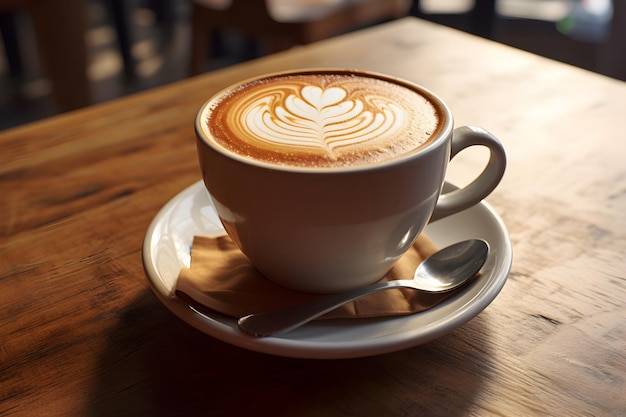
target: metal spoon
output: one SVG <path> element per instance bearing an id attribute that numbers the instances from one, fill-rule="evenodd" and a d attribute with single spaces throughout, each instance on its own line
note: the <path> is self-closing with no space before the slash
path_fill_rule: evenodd
<path id="1" fill-rule="evenodd" d="M 424 260 L 418 267 L 412 280 L 396 280 L 378 283 L 362 288 L 332 295 L 311 302 L 273 311 L 251 314 L 238 319 L 239 328 L 246 333 L 256 337 L 265 337 L 287 332 L 301 326 L 314 319 L 347 303 L 361 297 L 384 290 L 394 288 L 408 288 L 431 293 L 440 293 L 450 291 L 460 286 L 473 276 L 481 269 L 487 258 L 490 249 L 486 241 L 478 239 L 472 239 L 453 244 L 441 250 Z"/>

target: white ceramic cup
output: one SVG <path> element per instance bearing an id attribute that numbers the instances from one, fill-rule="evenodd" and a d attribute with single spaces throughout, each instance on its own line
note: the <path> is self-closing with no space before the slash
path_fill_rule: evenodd
<path id="1" fill-rule="evenodd" d="M 199 110 L 195 124 L 198 154 L 204 182 L 226 231 L 260 272 L 269 279 L 290 289 L 314 293 L 334 293 L 368 285 L 380 279 L 412 245 L 427 223 L 453 214 L 477 204 L 495 189 L 504 174 L 506 163 L 505 152 L 500 142 L 485 130 L 474 127 L 453 128 L 453 116 L 447 105 L 433 93 L 410 82 L 383 75 L 354 70 L 332 70 L 340 72 L 379 78 L 408 87 L 425 96 L 439 109 L 442 117 L 437 135 L 427 145 L 404 157 L 373 165 L 323 169 L 287 167 L 248 159 L 225 150 L 211 141 L 207 123 L 213 101 L 236 88 L 239 84 L 221 90 Z M 464 188 L 441 195 L 448 162 L 463 149 L 476 145 L 488 147 L 490 160 L 478 177 Z M 330 70 L 305 70 L 325 72 Z"/>

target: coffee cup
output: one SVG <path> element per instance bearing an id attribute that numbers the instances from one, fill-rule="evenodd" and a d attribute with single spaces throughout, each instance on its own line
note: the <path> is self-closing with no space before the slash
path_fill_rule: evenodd
<path id="1" fill-rule="evenodd" d="M 501 143 L 487 131 L 476 127 L 453 128 L 453 116 L 448 106 L 434 93 L 411 82 L 381 74 L 357 70 L 329 69 L 307 69 L 270 74 L 242 81 L 217 93 L 200 108 L 195 121 L 197 150 L 204 183 L 226 232 L 263 275 L 278 284 L 294 290 L 315 293 L 336 293 L 367 285 L 382 278 L 412 245 L 427 223 L 453 214 L 477 204 L 494 190 L 504 174 L 507 159 Z M 484 146 L 490 151 L 489 161 L 477 178 L 461 189 L 442 194 L 447 166 L 451 158 L 469 146 Z"/>

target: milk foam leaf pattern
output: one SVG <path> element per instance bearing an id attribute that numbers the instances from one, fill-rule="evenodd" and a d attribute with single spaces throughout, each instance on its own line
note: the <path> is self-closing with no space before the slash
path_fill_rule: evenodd
<path id="1" fill-rule="evenodd" d="M 283 95 L 270 91 L 259 96 L 242 111 L 244 130 L 257 140 L 289 147 L 314 147 L 322 150 L 332 158 L 336 157 L 336 152 L 342 147 L 379 139 L 383 136 L 391 135 L 402 126 L 403 118 L 402 110 L 385 97 L 372 95 L 361 98 L 350 98 L 347 91 L 339 86 L 326 88 L 308 85 L 301 88 L 294 88 L 291 93 Z"/>

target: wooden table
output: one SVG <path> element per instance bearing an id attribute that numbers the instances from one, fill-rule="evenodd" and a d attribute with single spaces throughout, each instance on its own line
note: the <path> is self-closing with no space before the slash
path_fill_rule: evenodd
<path id="1" fill-rule="evenodd" d="M 0 133 L 0 415 L 36 416 L 277 415 L 292 416 L 393 415 L 626 416 L 626 221 L 626 152 L 622 123 L 626 106 L 626 84 L 427 22 L 410 18 L 194 78 L 164 87 Z M 430 343 L 379 356 L 342 360 L 304 360 L 257 353 L 228 345 L 191 328 L 168 311 L 151 292 L 141 264 L 142 239 L 153 216 L 172 196 L 199 179 L 192 124 L 196 110 L 210 95 L 230 83 L 265 72 L 308 66 L 358 67 L 407 78 L 436 90 L 455 111 L 457 125 L 474 124 L 486 127 L 502 139 L 510 159 L 504 181 L 487 200 L 508 226 L 514 249 L 514 261 L 509 280 L 496 300 L 471 322 Z M 455 160 L 448 179 L 461 184 L 482 156 L 479 152 Z"/>

